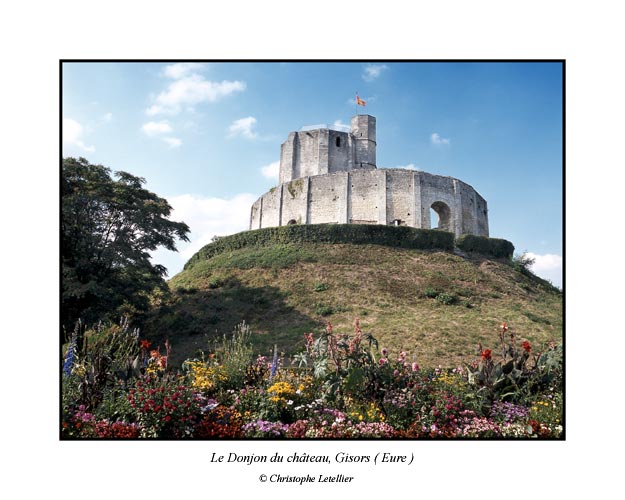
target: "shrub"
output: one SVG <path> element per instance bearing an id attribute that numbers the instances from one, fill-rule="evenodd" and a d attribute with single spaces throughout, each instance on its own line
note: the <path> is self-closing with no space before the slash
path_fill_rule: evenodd
<path id="1" fill-rule="evenodd" d="M 224 279 L 217 277 L 212 277 L 208 282 L 208 288 L 210 289 L 214 289 L 222 287 L 224 283 Z"/>
<path id="2" fill-rule="evenodd" d="M 119 324 L 98 324 L 92 328 L 87 328 L 79 321 L 72 335 L 63 364 L 63 410 L 71 413 L 78 405 L 84 405 L 89 412 L 98 407 L 107 396 L 109 403 L 117 398 L 107 391 L 115 389 L 115 383 L 118 379 L 126 380 L 134 373 L 138 373 L 141 351 L 138 338 L 139 334 L 137 329 L 131 331 L 127 318 L 123 318 Z"/>
<path id="3" fill-rule="evenodd" d="M 313 286 L 313 290 L 316 292 L 322 292 L 328 290 L 329 286 L 327 284 L 319 282 L 316 282 Z"/>
<path id="4" fill-rule="evenodd" d="M 223 383 L 225 388 L 237 388 L 243 385 L 246 375 L 246 370 L 253 362 L 253 349 L 250 342 L 251 332 L 249 325 L 244 322 L 242 322 L 236 326 L 231 337 L 224 336 L 221 345 L 217 350 L 217 355 L 226 378 Z"/>
<path id="5" fill-rule="evenodd" d="M 445 293 L 441 293 L 436 296 L 436 300 L 440 303 L 446 305 L 450 305 L 454 304 L 457 300 L 457 297 L 453 294 L 443 292 Z"/>
<path id="6" fill-rule="evenodd" d="M 467 252 L 473 252 L 497 258 L 505 258 L 509 259 L 513 257 L 514 247 L 512 243 L 503 239 L 490 238 L 476 235 L 465 234 L 456 239 L 456 246 L 460 249 Z"/>
<path id="7" fill-rule="evenodd" d="M 423 291 L 423 295 L 427 298 L 436 298 L 439 293 L 436 289 L 429 287 L 428 287 Z"/>
<path id="8" fill-rule="evenodd" d="M 334 314 L 334 309 L 331 305 L 323 304 L 318 304 L 316 307 L 315 312 L 317 315 L 324 316 L 328 316 Z"/>

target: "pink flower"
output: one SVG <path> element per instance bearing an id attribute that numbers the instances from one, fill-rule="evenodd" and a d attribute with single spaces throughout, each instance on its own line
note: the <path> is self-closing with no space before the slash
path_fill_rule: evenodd
<path id="1" fill-rule="evenodd" d="M 417 362 L 413 362 L 412 365 L 412 371 L 415 372 L 419 370 L 419 366 Z"/>
<path id="2" fill-rule="evenodd" d="M 399 370 L 397 369 L 395 369 L 393 373 L 393 374 L 396 378 L 399 374 Z"/>
<path id="3" fill-rule="evenodd" d="M 382 366 L 387 363 L 387 360 L 384 358 L 380 358 L 379 362 L 380 366 Z"/>
<path id="4" fill-rule="evenodd" d="M 388 352 L 389 351 L 385 348 L 382 348 L 381 352 L 384 357 L 386 357 Z"/>

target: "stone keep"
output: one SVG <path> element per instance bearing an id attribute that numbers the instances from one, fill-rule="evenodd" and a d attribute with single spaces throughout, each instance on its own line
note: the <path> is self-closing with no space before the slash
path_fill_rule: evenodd
<path id="1" fill-rule="evenodd" d="M 489 236 L 487 203 L 470 185 L 454 178 L 405 169 L 378 169 L 376 165 L 376 118 L 369 115 L 357 115 L 352 118 L 350 131 L 333 130 L 324 126 L 290 133 L 287 140 L 281 146 L 279 185 L 263 195 L 251 206 L 250 229 L 296 224 L 346 223 L 406 225 L 417 228 L 431 228 L 430 208 L 437 213 L 439 220 L 437 229 L 453 232 L 457 236 L 464 234 Z"/>

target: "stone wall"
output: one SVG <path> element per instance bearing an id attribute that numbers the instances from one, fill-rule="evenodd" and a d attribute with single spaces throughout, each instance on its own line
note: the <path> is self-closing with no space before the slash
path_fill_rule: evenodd
<path id="1" fill-rule="evenodd" d="M 336 172 L 344 172 L 357 168 L 373 169 L 376 165 L 376 121 L 374 117 L 367 115 L 358 115 L 352 118 L 351 132 L 340 131 L 324 128 L 305 130 L 290 133 L 287 139 L 281 146 L 279 182 L 283 183 L 300 178 Z"/>
<path id="2" fill-rule="evenodd" d="M 472 234 L 488 236 L 488 217 L 486 201 L 469 185 L 457 179 L 404 169 L 368 169 L 333 173 L 307 177 L 284 183 L 268 192 L 253 204 L 250 219 L 250 229 L 290 224 L 347 223 L 398 224 L 419 228 L 431 228 L 430 208 L 439 214 L 440 228 L 457 234 Z"/>

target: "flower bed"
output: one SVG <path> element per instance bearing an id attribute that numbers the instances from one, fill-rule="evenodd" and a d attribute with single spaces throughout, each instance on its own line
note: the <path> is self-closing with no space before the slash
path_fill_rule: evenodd
<path id="1" fill-rule="evenodd" d="M 379 349 L 375 338 L 363 334 L 356 319 L 353 335 L 336 335 L 330 324 L 319 335 L 305 334 L 303 350 L 288 361 L 279 355 L 276 347 L 271 358 L 253 355 L 249 342 L 249 329 L 243 324 L 213 352 L 184 363 L 181 371 L 166 365 L 171 348 L 167 342 L 163 355 L 124 324 L 74 332 L 63 361 L 63 391 L 61 433 L 63 439 L 206 439 L 237 438 L 354 439 L 395 438 L 510 439 L 527 438 L 552 439 L 563 438 L 562 350 L 553 343 L 536 353 L 527 340 L 517 346 L 517 336 L 506 323 L 502 324 L 491 348 L 478 347 L 475 358 L 462 367 L 423 369 L 407 352 L 389 353 L 385 348 Z"/>

